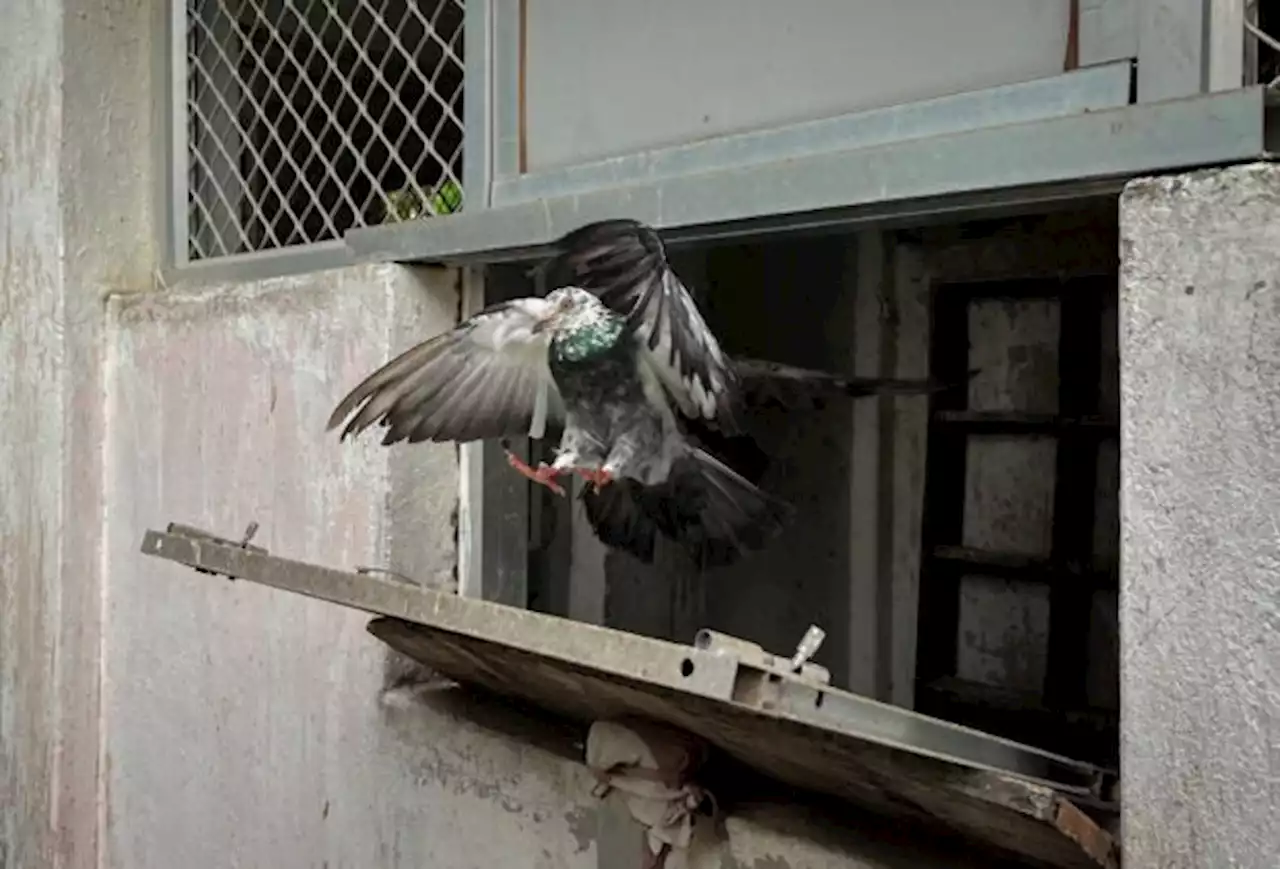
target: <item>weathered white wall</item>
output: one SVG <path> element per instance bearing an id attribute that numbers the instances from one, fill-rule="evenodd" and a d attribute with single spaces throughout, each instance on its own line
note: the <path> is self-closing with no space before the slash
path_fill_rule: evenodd
<path id="1" fill-rule="evenodd" d="M 0 407 L 6 427 L 0 442 L 0 864 L 8 867 L 95 866 L 98 805 L 98 654 L 100 617 L 100 540 L 102 523 L 100 329 L 105 294 L 148 287 L 154 255 L 152 220 L 150 28 L 151 3 L 141 0 L 21 0 L 5 4 L 0 36 L 0 345 Z"/>
<path id="2" fill-rule="evenodd" d="M 527 4 L 527 168 L 535 170 L 705 138 L 1054 75 L 1063 71 L 1069 16 L 1068 0 L 986 0 L 947 4 L 917 0 L 805 0 L 783 4 L 766 0 L 688 3 L 677 0 L 637 3 L 620 0 L 560 0 Z"/>
<path id="3" fill-rule="evenodd" d="M 580 767 L 417 701 L 388 706 L 383 697 L 389 651 L 364 631 L 367 616 L 250 584 L 219 581 L 137 553 L 142 531 L 174 519 L 234 536 L 252 519 L 262 524 L 255 542 L 281 555 L 334 566 L 381 565 L 439 587 L 452 584 L 457 473 L 454 447 L 440 444 L 388 450 L 371 437 L 343 445 L 323 424 L 344 392 L 401 348 L 454 322 L 456 273 L 369 266 L 240 285 L 216 286 L 115 300 L 111 311 L 108 395 L 107 604 L 104 693 L 108 866 L 132 869 L 225 865 L 392 867 L 594 866 L 594 853 L 581 806 L 591 787 Z"/>
<path id="4" fill-rule="evenodd" d="M 1274 868 L 1280 836 L 1280 534 L 1276 520 L 1280 483 L 1280 168 L 1262 164 L 1133 182 L 1122 197 L 1122 394 L 1123 398 L 1122 753 L 1126 866 L 1136 869 L 1211 867 Z"/>

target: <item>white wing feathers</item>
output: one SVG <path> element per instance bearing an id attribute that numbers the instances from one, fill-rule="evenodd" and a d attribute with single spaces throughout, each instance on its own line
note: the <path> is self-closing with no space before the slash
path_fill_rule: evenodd
<path id="1" fill-rule="evenodd" d="M 664 269 L 660 278 L 662 286 L 656 307 L 651 299 L 646 303 L 635 332 L 644 345 L 656 372 L 684 415 L 713 421 L 721 413 L 723 400 L 729 390 L 729 369 L 720 345 L 705 323 L 687 289 L 670 269 Z M 679 342 L 673 340 L 673 328 L 684 333 Z"/>
<path id="2" fill-rule="evenodd" d="M 524 298 L 492 305 L 450 330 L 410 349 L 370 375 L 341 401 L 329 420 L 328 428 L 334 428 L 360 408 L 343 430 L 342 438 L 359 433 L 378 422 L 388 429 L 382 443 L 433 441 L 465 442 L 483 439 L 520 436 L 543 437 L 549 422 L 563 421 L 563 404 L 548 366 L 549 334 L 534 332 L 535 325 L 547 317 L 553 307 L 543 298 Z"/>

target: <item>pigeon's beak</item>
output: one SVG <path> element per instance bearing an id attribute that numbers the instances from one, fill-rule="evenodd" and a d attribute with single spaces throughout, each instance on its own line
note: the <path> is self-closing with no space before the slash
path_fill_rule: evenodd
<path id="1" fill-rule="evenodd" d="M 532 331 L 535 335 L 545 332 L 554 330 L 560 319 L 564 311 L 558 309 L 543 319 L 534 324 Z"/>
<path id="2" fill-rule="evenodd" d="M 561 319 L 572 307 L 572 301 L 567 299 L 561 299 L 555 310 L 551 312 L 548 316 L 535 324 L 532 330 L 535 334 L 541 333 L 555 328 Z"/>

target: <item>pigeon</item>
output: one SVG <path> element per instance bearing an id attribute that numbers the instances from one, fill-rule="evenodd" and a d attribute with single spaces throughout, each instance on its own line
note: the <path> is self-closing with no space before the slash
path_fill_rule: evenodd
<path id="1" fill-rule="evenodd" d="M 491 305 L 446 332 L 412 348 L 367 377 L 337 405 L 328 423 L 330 431 L 347 420 L 342 439 L 380 423 L 386 428 L 382 443 L 500 439 L 526 435 L 539 440 L 559 428 L 559 444 L 554 462 L 531 469 L 508 451 L 510 464 L 536 482 L 564 495 L 557 478 L 572 472 L 584 477 L 588 517 L 603 542 L 651 563 L 654 540 L 633 528 L 639 522 L 681 543 L 700 566 L 721 566 L 768 542 L 790 517 L 790 505 L 769 495 L 683 435 L 678 413 L 714 418 L 726 407 L 731 383 L 723 352 L 687 298 L 660 299 L 660 304 L 690 306 L 677 321 L 681 364 L 651 348 L 646 333 L 590 291 L 570 284 L 541 297 L 520 298 Z M 591 498 L 616 487 L 621 497 Z"/>
<path id="2" fill-rule="evenodd" d="M 651 564 L 658 534 L 680 543 L 701 569 L 725 566 L 772 541 L 793 513 L 789 505 L 758 487 L 770 458 L 740 426 L 742 410 L 751 406 L 813 407 L 834 396 L 923 393 L 938 388 L 933 382 L 854 379 L 767 362 L 730 358 L 704 321 L 690 293 L 669 264 L 660 238 L 652 228 L 633 220 L 604 220 L 578 228 L 553 243 L 554 256 L 533 271 L 540 284 L 553 286 L 549 293 L 492 304 L 452 329 L 405 352 L 366 378 L 339 403 L 327 424 L 331 430 L 347 420 L 342 439 L 380 423 L 386 429 L 382 443 L 476 440 L 560 436 L 554 462 L 532 468 L 506 449 L 508 461 L 518 472 L 562 495 L 558 478 L 573 472 L 588 481 L 581 494 L 586 517 L 601 541 Z"/>
<path id="3" fill-rule="evenodd" d="M 637 220 L 621 218 L 592 222 L 568 233 L 553 243 L 553 255 L 531 269 L 529 275 L 541 286 L 578 285 L 599 296 L 614 312 L 627 317 L 629 325 L 663 364 L 665 383 L 675 383 L 675 395 L 696 393 L 700 385 L 712 382 L 717 400 L 692 412 L 685 408 L 682 423 L 688 435 L 758 484 L 769 464 L 768 456 L 739 425 L 745 412 L 767 408 L 793 412 L 819 409 L 834 400 L 881 396 L 927 395 L 962 385 L 933 378 L 905 379 L 856 377 L 743 357 L 726 357 L 702 318 L 691 293 L 669 264 L 663 242 L 655 229 Z M 702 368 L 709 363 L 713 369 L 710 377 Z M 976 373 L 969 371 L 964 383 Z"/>

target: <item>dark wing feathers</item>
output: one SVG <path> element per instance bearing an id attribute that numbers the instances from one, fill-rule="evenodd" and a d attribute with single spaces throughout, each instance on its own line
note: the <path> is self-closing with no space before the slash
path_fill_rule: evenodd
<path id="1" fill-rule="evenodd" d="M 815 408 L 835 397 L 857 398 L 875 395 L 918 395 L 935 393 L 964 386 L 977 371 L 968 372 L 962 380 L 948 382 L 932 378 L 906 379 L 849 377 L 824 371 L 802 368 L 764 360 L 735 357 L 732 361 L 741 401 L 750 407 L 778 407 L 786 410 Z"/>
<path id="2" fill-rule="evenodd" d="M 555 243 L 556 255 L 540 269 L 549 287 L 578 286 L 597 295 L 611 310 L 626 318 L 630 331 L 641 339 L 662 382 L 684 415 L 691 417 L 730 423 L 734 375 L 716 337 L 708 328 L 687 288 L 669 266 L 660 237 L 650 227 L 633 220 L 619 219 L 592 223 L 566 234 Z"/>
<path id="3" fill-rule="evenodd" d="M 608 546 L 623 549 L 645 563 L 652 563 L 658 533 L 680 544 L 702 570 L 734 564 L 744 553 L 761 549 L 777 535 L 792 515 L 792 507 L 758 488 L 705 451 L 691 446 L 685 455 L 677 459 L 666 482 L 648 488 L 631 479 L 617 480 L 599 491 L 586 486 L 581 496 L 587 518 L 600 540 Z"/>
<path id="4" fill-rule="evenodd" d="M 433 441 L 465 442 L 483 439 L 545 434 L 547 424 L 563 419 L 563 406 L 547 365 L 547 336 L 533 329 L 548 310 L 543 299 L 520 299 L 491 306 L 448 331 L 410 349 L 371 374 L 341 401 L 329 419 L 328 428 L 333 429 L 359 409 L 341 432 L 344 439 L 380 422 L 387 430 L 382 443 Z"/>

